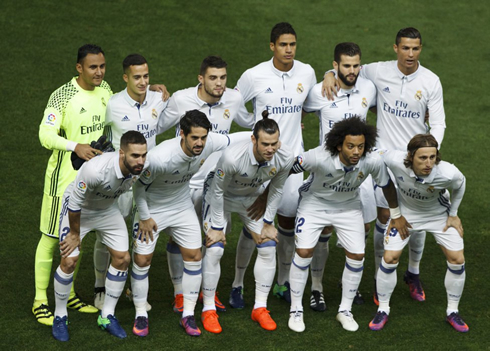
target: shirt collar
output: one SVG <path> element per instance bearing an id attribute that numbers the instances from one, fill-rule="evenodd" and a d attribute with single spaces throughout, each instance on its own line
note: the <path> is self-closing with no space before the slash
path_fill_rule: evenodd
<path id="1" fill-rule="evenodd" d="M 395 66 L 396 72 L 400 79 L 404 79 L 405 76 L 407 78 L 408 82 L 410 82 L 416 78 L 422 66 L 421 65 L 419 60 L 417 70 L 413 73 L 409 75 L 406 75 L 399 70 L 398 66 L 397 61 L 393 61 L 395 62 Z"/>
<path id="2" fill-rule="evenodd" d="M 362 160 L 363 159 L 360 159 L 356 166 L 346 167 L 340 160 L 340 158 L 338 154 L 334 159 L 334 165 L 336 169 L 341 170 L 347 173 L 355 169 L 358 169 Z"/>
<path id="3" fill-rule="evenodd" d="M 115 172 L 118 179 L 122 179 L 126 177 L 123 174 L 119 164 L 119 152 L 114 152 L 113 159 Z"/>
<path id="4" fill-rule="evenodd" d="M 352 94 L 360 92 L 359 91 L 359 89 L 357 87 L 357 83 L 349 90 L 345 90 L 341 88 L 337 96 L 347 96 L 348 94 Z"/>
<path id="5" fill-rule="evenodd" d="M 414 173 L 412 169 L 410 169 L 410 176 L 412 177 L 418 182 L 422 184 L 430 184 L 434 181 L 435 177 L 438 172 L 438 166 L 436 165 L 435 164 L 430 174 L 426 177 L 419 177 Z"/>
<path id="6" fill-rule="evenodd" d="M 139 105 L 142 106 L 146 106 L 148 102 L 147 100 L 149 93 L 149 87 L 148 85 L 147 92 L 145 98 L 145 99 L 141 105 L 131 97 L 127 91 L 127 87 L 123 90 L 123 94 L 124 98 L 129 105 L 133 107 L 137 107 L 137 109 Z"/>
<path id="7" fill-rule="evenodd" d="M 263 163 L 260 163 L 257 161 L 253 152 L 253 143 L 250 143 L 248 149 L 249 155 L 251 162 L 252 165 L 256 165 L 260 167 L 269 166 L 269 162 L 267 161 Z"/>
<path id="8" fill-rule="evenodd" d="M 199 98 L 198 91 L 201 84 L 198 84 L 195 89 L 195 93 L 194 96 L 196 103 L 200 106 L 210 106 L 210 107 L 222 105 L 222 104 L 226 103 L 226 94 L 227 88 L 225 88 L 225 90 L 219 101 L 212 105 L 209 104 L 203 100 Z"/>
<path id="9" fill-rule="evenodd" d="M 271 70 L 277 75 L 277 76 L 282 77 L 285 75 L 291 78 L 294 73 L 295 67 L 296 66 L 294 63 L 296 61 L 293 61 L 293 64 L 292 68 L 288 71 L 287 72 L 281 71 L 276 68 L 273 63 L 273 58 L 271 58 L 270 63 Z"/>

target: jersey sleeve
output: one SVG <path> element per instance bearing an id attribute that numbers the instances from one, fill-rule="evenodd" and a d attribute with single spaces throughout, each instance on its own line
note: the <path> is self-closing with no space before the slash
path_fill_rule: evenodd
<path id="1" fill-rule="evenodd" d="M 361 66 L 361 68 L 359 76 L 363 78 L 370 79 L 368 80 L 374 81 L 377 75 L 378 63 L 369 63 L 371 64 L 366 64 Z"/>
<path id="2" fill-rule="evenodd" d="M 178 98 L 176 98 L 174 94 L 169 100 L 167 105 L 160 115 L 158 121 L 157 130 L 157 134 L 160 134 L 173 127 L 179 123 L 181 116 L 179 112 L 178 103 Z"/>
<path id="3" fill-rule="evenodd" d="M 112 108 L 113 98 L 110 98 L 108 102 L 106 109 L 105 125 L 104 130 L 104 134 L 111 142 L 113 141 L 112 126 L 114 121 L 112 113 Z"/>
<path id="4" fill-rule="evenodd" d="M 327 98 L 325 96 L 325 98 L 321 96 L 321 84 L 316 84 L 310 91 L 304 104 L 303 107 L 304 110 L 309 113 L 321 110 Z M 325 99 L 325 101 L 322 100 Z"/>
<path id="5" fill-rule="evenodd" d="M 240 101 L 238 105 L 238 110 L 235 118 L 234 121 L 235 122 L 243 128 L 252 129 L 254 124 L 254 115 L 251 113 L 249 113 L 245 106 L 241 93 L 240 94 Z"/>
<path id="6" fill-rule="evenodd" d="M 210 154 L 211 153 L 222 150 L 229 146 L 231 138 L 227 135 L 216 133 L 209 133 L 207 139 L 208 139 L 205 147 L 206 153 Z M 242 132 L 240 133 L 234 133 L 232 134 L 237 134 L 246 133 L 250 134 L 250 132 Z M 238 138 L 236 135 L 234 138 Z"/>
<path id="7" fill-rule="evenodd" d="M 294 161 L 292 167 L 292 173 L 301 173 L 305 171 L 312 171 L 316 168 L 317 164 L 315 155 L 314 154 L 317 148 L 310 150 L 303 153 L 294 158 Z"/>
<path id="8" fill-rule="evenodd" d="M 376 152 L 372 152 L 369 157 L 370 157 L 370 162 L 372 165 L 371 174 L 377 185 L 382 188 L 386 187 L 390 181 L 390 177 L 388 172 L 387 167 L 382 157 Z"/>
<path id="9" fill-rule="evenodd" d="M 207 198 L 210 205 L 211 221 L 211 228 L 215 230 L 223 230 L 226 223 L 226 220 L 224 216 L 224 193 L 236 172 L 234 164 L 229 154 L 224 152 L 217 164 L 211 185 L 207 191 L 210 196 L 205 197 Z"/>
<path id="10" fill-rule="evenodd" d="M 458 210 L 463 198 L 465 191 L 466 184 L 466 180 L 463 174 L 454 166 L 455 170 L 452 181 L 451 208 L 449 214 L 451 216 L 457 216 Z"/>
<path id="11" fill-rule="evenodd" d="M 434 136 L 438 143 L 440 148 L 442 143 L 446 126 L 445 121 L 445 113 L 443 103 L 443 93 L 442 86 L 438 78 L 435 85 L 430 94 L 428 103 L 429 117 L 430 133 Z"/>
<path id="12" fill-rule="evenodd" d="M 251 100 L 255 97 L 253 88 L 254 86 L 252 76 L 249 69 L 242 74 L 242 75 L 239 79 L 235 88 L 237 90 L 240 92 L 245 103 Z"/>
<path id="13" fill-rule="evenodd" d="M 77 91 L 70 91 L 65 85 L 57 90 L 51 95 L 44 113 L 43 118 L 39 127 L 39 138 L 42 146 L 50 150 L 74 151 L 77 142 L 71 142 L 62 136 L 62 125 L 65 114 L 65 109 L 69 98 L 74 95 Z"/>
<path id="14" fill-rule="evenodd" d="M 75 181 L 69 201 L 68 207 L 71 212 L 79 212 L 85 199 L 86 194 L 89 190 L 93 189 L 98 186 L 101 182 L 101 178 L 95 167 L 93 163 L 89 162 L 85 162 L 80 169 L 77 174 Z"/>

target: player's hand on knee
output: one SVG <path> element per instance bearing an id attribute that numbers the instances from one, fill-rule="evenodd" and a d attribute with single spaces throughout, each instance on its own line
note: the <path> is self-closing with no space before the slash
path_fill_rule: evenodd
<path id="1" fill-rule="evenodd" d="M 409 228 L 413 228 L 412 227 L 405 218 L 405 217 L 402 216 L 396 219 L 391 219 L 390 223 L 387 229 L 388 234 L 392 229 L 396 229 L 400 236 L 403 240 L 407 238 L 409 235 Z"/>
<path id="2" fill-rule="evenodd" d="M 456 229 L 461 237 L 463 237 L 464 233 L 464 232 L 461 220 L 460 219 L 458 216 L 449 216 L 447 220 L 446 225 L 443 230 L 443 232 L 446 232 L 449 227 L 452 227 Z"/>
<path id="3" fill-rule="evenodd" d="M 326 96 L 328 100 L 332 101 L 334 100 L 334 96 L 337 96 L 337 92 L 340 88 L 340 85 L 335 77 L 333 73 L 329 73 L 325 74 L 324 79 L 322 83 L 322 96 Z"/>
<path id="4" fill-rule="evenodd" d="M 250 219 L 257 221 L 261 219 L 266 211 L 267 199 L 268 194 L 262 193 L 264 194 L 259 195 L 252 205 L 248 208 L 247 207 L 247 212 Z"/>
<path id="5" fill-rule="evenodd" d="M 157 232 L 158 228 L 156 222 L 151 218 L 150 218 L 146 220 L 140 220 L 139 223 L 139 229 L 137 234 L 140 239 L 142 243 L 146 240 L 146 242 L 149 242 L 149 240 L 154 241 L 153 232 Z"/>
<path id="6" fill-rule="evenodd" d="M 259 245 L 269 240 L 273 240 L 277 243 L 278 243 L 277 232 L 277 230 L 273 224 L 270 224 L 264 223 L 264 225 L 261 232 Z"/>
<path id="7" fill-rule="evenodd" d="M 60 253 L 63 258 L 67 258 L 78 246 L 80 250 L 81 248 L 80 236 L 71 232 L 69 233 L 68 233 L 64 239 L 60 244 Z"/>
<path id="8" fill-rule="evenodd" d="M 207 233 L 206 234 L 206 247 L 210 247 L 210 246 L 219 242 L 222 242 L 225 246 L 226 244 L 226 237 L 223 230 L 219 230 L 209 229 Z"/>
<path id="9" fill-rule="evenodd" d="M 87 161 L 96 156 L 97 155 L 102 154 L 103 153 L 99 150 L 92 148 L 90 145 L 86 144 L 80 144 L 80 143 L 76 145 L 74 153 L 75 152 L 76 153 L 78 157 L 86 161 Z"/>

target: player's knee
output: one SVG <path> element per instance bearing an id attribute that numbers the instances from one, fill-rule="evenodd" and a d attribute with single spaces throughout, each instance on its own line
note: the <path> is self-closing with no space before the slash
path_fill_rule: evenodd
<path id="1" fill-rule="evenodd" d="M 186 249 L 188 250 L 181 250 L 183 259 L 185 261 L 189 261 L 196 262 L 201 260 L 202 259 L 201 250 L 197 249 L 191 249 L 193 250 Z"/>
<path id="2" fill-rule="evenodd" d="M 350 259 L 358 261 L 362 261 L 364 258 L 364 254 L 362 253 L 355 253 L 347 252 L 346 250 L 346 256 Z"/>
<path id="3" fill-rule="evenodd" d="M 76 257 L 69 257 L 61 260 L 60 265 L 61 269 L 64 273 L 69 274 L 73 273 L 76 267 L 77 262 L 78 260 L 78 256 Z"/>
<path id="4" fill-rule="evenodd" d="M 465 263 L 465 260 L 464 255 L 461 251 L 461 253 L 450 252 L 447 256 L 447 261 L 451 264 L 461 265 Z"/>
<path id="5" fill-rule="evenodd" d="M 144 267 L 152 265 L 151 264 L 152 256 L 150 255 L 144 255 L 134 254 L 134 255 L 133 259 L 135 264 L 140 267 Z"/>
<path id="6" fill-rule="evenodd" d="M 389 264 L 398 264 L 400 256 L 401 255 L 395 252 L 385 251 L 383 258 L 386 263 Z"/>
<path id="7" fill-rule="evenodd" d="M 302 258 L 309 258 L 313 257 L 314 248 L 304 249 L 298 249 L 300 248 L 296 249 L 296 253 Z"/>
<path id="8" fill-rule="evenodd" d="M 384 224 L 385 224 L 388 222 L 390 215 L 389 209 L 382 208 L 378 208 L 377 211 L 377 217 L 380 222 Z"/>
<path id="9" fill-rule="evenodd" d="M 111 265 L 115 268 L 119 270 L 125 270 L 128 268 L 130 261 L 130 257 L 129 252 L 117 252 L 112 255 L 111 260 Z"/>

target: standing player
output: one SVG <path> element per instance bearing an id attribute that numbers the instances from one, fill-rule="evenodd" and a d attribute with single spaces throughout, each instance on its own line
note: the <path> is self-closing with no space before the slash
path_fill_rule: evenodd
<path id="1" fill-rule="evenodd" d="M 369 80 L 358 76 L 360 71 L 361 57 L 361 51 L 358 45 L 354 43 L 345 42 L 338 44 L 335 48 L 333 65 L 339 79 L 340 89 L 332 102 L 322 96 L 322 83 L 315 85 L 308 95 L 303 108 L 307 112 L 316 112 L 320 119 L 320 144 L 324 143 L 326 134 L 330 131 L 335 123 L 356 116 L 366 120 L 368 109 L 376 105 L 376 89 L 373 83 Z M 323 312 L 326 308 L 323 293 L 322 279 L 326 261 L 328 257 L 328 244 L 332 229 L 327 228 L 322 233 L 316 246 L 311 264 L 312 290 L 310 301 L 310 307 L 315 310 Z M 376 219 L 376 205 L 371 176 L 366 179 L 360 186 L 360 192 L 366 238 L 370 230 L 370 223 Z M 363 303 L 361 295 L 357 293 L 354 303 Z"/>
<path id="2" fill-rule="evenodd" d="M 66 190 L 63 199 L 63 207 L 60 220 L 60 238 L 61 262 L 55 273 L 54 285 L 56 308 L 52 331 L 54 338 L 60 341 L 68 341 L 67 301 L 73 280 L 73 274 L 78 259 L 81 243 L 86 234 L 95 229 L 100 233 L 103 244 L 107 245 L 111 255 L 111 264 L 108 271 L 105 283 L 106 294 L 105 301 L 97 322 L 100 327 L 116 337 L 125 338 L 126 334 L 114 315 L 115 307 L 124 287 L 130 260 L 127 227 L 117 205 L 117 199 L 122 193 L 127 192 L 143 170 L 147 153 L 146 140 L 141 133 L 134 131 L 128 131 L 121 139 L 121 147 L 118 153 L 106 153 L 84 164 L 76 176 L 75 180 Z"/>
<path id="3" fill-rule="evenodd" d="M 406 146 L 414 135 L 430 131 L 441 146 L 445 128 L 445 117 L 442 88 L 439 78 L 431 71 L 420 65 L 419 58 L 422 48 L 422 40 L 420 32 L 414 28 L 405 28 L 398 31 L 393 49 L 397 55 L 397 61 L 381 62 L 363 65 L 360 76 L 369 79 L 375 84 L 377 91 L 377 126 L 379 133 L 377 147 L 381 149 L 405 151 Z M 419 279 L 419 267 L 425 242 L 425 232 L 420 235 L 412 235 L 410 240 L 409 263 L 404 279 L 409 284 L 411 297 L 416 300 L 425 301 L 425 294 Z M 379 190 L 376 190 L 378 213 L 374 235 L 376 274 L 383 255 L 383 235 L 386 228 L 389 216 L 388 207 Z M 332 74 L 327 74 L 325 80 L 324 87 L 331 99 L 333 87 Z M 424 123 L 427 110 L 430 115 L 428 124 Z"/>
<path id="4" fill-rule="evenodd" d="M 182 116 L 188 111 L 196 109 L 205 114 L 210 122 L 212 127 L 211 132 L 228 135 L 233 121 L 245 128 L 251 128 L 253 124 L 253 118 L 247 111 L 240 93 L 226 88 L 227 76 L 227 63 L 219 56 L 208 56 L 202 62 L 198 78 L 199 84 L 195 87 L 179 90 L 173 94 L 159 122 L 159 133 L 177 124 Z M 174 312 L 183 312 L 182 278 L 183 270 L 183 261 L 177 244 L 170 239 L 167 248 L 167 257 L 171 279 L 174 285 Z M 218 152 L 209 156 L 199 170 L 192 178 L 189 183 L 192 199 L 197 213 L 200 218 L 202 203 L 202 190 L 205 176 L 214 168 L 222 152 Z M 216 296 L 216 306 L 219 311 L 224 311 L 225 307 Z"/>
<path id="5" fill-rule="evenodd" d="M 401 211 L 415 230 L 432 232 L 446 257 L 447 263 L 447 269 L 444 282 L 446 289 L 448 302 L 447 307 L 447 321 L 455 329 L 460 332 L 467 332 L 469 328 L 459 315 L 458 308 L 465 282 L 465 267 L 463 233 L 463 227 L 457 213 L 465 191 L 465 177 L 454 165 L 440 160 L 438 149 L 438 143 L 433 135 L 427 134 L 417 134 L 408 142 L 407 151 L 390 151 L 383 153 L 383 159 L 395 177 L 398 187 Z M 381 330 L 388 320 L 390 309 L 389 302 L 397 282 L 396 269 L 403 249 L 409 241 L 409 236 L 392 229 L 385 234 L 385 251 L 377 278 L 377 283 L 379 302 L 378 312 L 369 325 L 371 330 Z M 452 204 L 449 200 L 448 189 L 451 190 Z M 419 235 L 410 231 L 409 235 Z"/>
<path id="6" fill-rule="evenodd" d="M 133 261 L 131 283 L 136 313 L 133 333 L 145 337 L 148 333 L 148 317 L 146 305 L 149 284 L 148 275 L 153 254 L 160 232 L 166 229 L 178 246 L 183 258 L 184 265 L 182 282 L 183 298 L 183 309 L 181 323 L 187 334 L 198 337 L 201 333 L 194 320 L 194 311 L 198 296 L 202 279 L 201 270 L 201 232 L 198 219 L 191 200 L 188 183 L 203 162 L 211 153 L 224 149 L 229 143 L 228 136 L 212 133 L 208 134 L 211 124 L 204 113 L 196 110 L 187 111 L 180 121 L 180 136 L 163 142 L 150 151 L 148 158 L 150 165 L 133 189 L 137 208 L 133 228 Z"/>
<path id="7" fill-rule="evenodd" d="M 275 121 L 265 117 L 255 124 L 251 141 L 236 144 L 225 151 L 218 162 L 215 172 L 210 173 L 206 181 L 203 209 L 203 227 L 207 230 L 206 237 L 207 250 L 203 260 L 203 282 L 204 308 L 201 316 L 204 328 L 213 333 L 220 333 L 222 329 L 218 321 L 214 300 L 220 274 L 220 260 L 224 252 L 225 230 L 232 212 L 238 213 L 246 229 L 252 236 L 258 251 L 254 272 L 256 282 L 254 307 L 251 318 L 267 330 L 276 330 L 276 324 L 271 318 L 267 309 L 267 298 L 274 279 L 276 262 L 275 257 L 275 249 L 277 238 L 277 231 L 273 223 L 277 207 L 281 199 L 283 187 L 293 163 L 293 155 L 289 149 L 279 141 L 279 127 Z M 262 184 L 270 180 L 265 216 L 256 221 L 249 218 L 247 209 L 263 190 Z"/>
<path id="8" fill-rule="evenodd" d="M 290 273 L 291 291 L 291 306 L 288 327 L 297 332 L 304 331 L 302 299 L 314 248 L 324 227 L 331 226 L 335 228 L 339 241 L 346 253 L 346 261 L 342 279 L 342 299 L 336 317 L 346 331 L 356 331 L 358 326 L 351 312 L 351 307 L 362 277 L 365 244 L 364 229 L 359 192 L 359 186 L 370 174 L 383 189 L 393 213 L 398 210 L 396 191 L 380 155 L 369 153 L 376 143 L 376 128 L 367 124 L 358 117 L 353 117 L 336 123 L 326 137 L 325 144 L 298 156 L 293 168 L 294 173 L 309 171 L 311 175 L 300 189 L 300 203 L 298 209 L 295 232 L 296 242 L 296 251 Z M 399 214 L 392 217 L 396 227 L 403 233 L 407 232 L 405 220 Z"/>
<path id="9" fill-rule="evenodd" d="M 76 68 L 79 75 L 58 89 L 51 95 L 44 113 L 44 117 L 39 129 L 39 136 L 42 146 L 53 151 L 48 163 L 45 179 L 40 228 L 42 234 L 36 251 L 35 262 L 35 272 L 36 294 L 32 310 L 38 322 L 47 325 L 53 325 L 53 315 L 48 306 L 46 291 L 49 284 L 54 249 L 58 244 L 58 228 L 62 196 L 68 184 L 75 179 L 76 173 L 72 166 L 70 158 L 70 152 L 75 152 L 82 160 L 90 160 L 99 151 L 90 147 L 91 141 L 96 140 L 102 135 L 104 125 L 106 105 L 112 92 L 108 84 L 103 80 L 106 67 L 104 53 L 99 46 L 87 44 L 79 48 L 78 53 Z M 68 306 L 81 312 L 96 313 L 97 309 L 81 301 L 72 288 L 68 302 Z"/>
<path id="10" fill-rule="evenodd" d="M 127 85 L 126 89 L 112 96 L 107 104 L 106 117 L 106 127 L 105 132 L 113 143 L 115 149 L 119 150 L 121 135 L 130 130 L 136 130 L 143 134 L 147 142 L 147 147 L 150 151 L 156 144 L 157 125 L 159 116 L 168 103 L 163 101 L 161 93 L 149 90 L 149 69 L 147 61 L 141 54 L 130 54 L 123 61 L 123 78 Z M 109 261 L 109 254 L 106 248 L 102 243 L 98 234 L 94 250 L 94 260 L 96 280 L 94 294 L 95 298 L 94 305 L 101 310 L 105 295 L 104 287 L 105 277 Z M 128 192 L 119 197 L 118 203 L 124 218 L 128 217 L 132 207 L 132 193 Z"/>
<path id="11" fill-rule="evenodd" d="M 315 73 L 311 66 L 295 60 L 297 36 L 293 28 L 289 23 L 278 23 L 272 29 L 270 39 L 270 48 L 273 53 L 272 59 L 262 63 L 244 72 L 237 83 L 237 89 L 241 92 L 245 102 L 253 101 L 255 121 L 261 119 L 261 113 L 265 110 L 269 112 L 269 117 L 277 122 L 281 131 L 281 142 L 291 148 L 295 156 L 304 150 L 301 131 L 301 118 L 303 104 L 310 90 L 316 83 Z M 290 300 L 288 279 L 292 256 L 294 249 L 294 221 L 296 214 L 298 199 L 298 189 L 303 181 L 303 176 L 299 174 L 289 177 L 284 187 L 283 196 L 277 211 L 279 235 L 277 249 L 278 261 L 278 270 L 277 283 L 274 287 L 274 295 Z M 247 238 L 246 233 L 242 232 L 237 249 L 235 278 L 230 300 L 243 301 L 242 291 L 244 274 L 254 248 L 254 243 L 251 237 Z"/>

